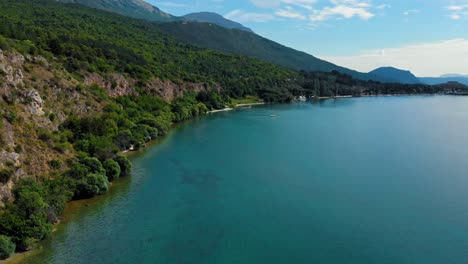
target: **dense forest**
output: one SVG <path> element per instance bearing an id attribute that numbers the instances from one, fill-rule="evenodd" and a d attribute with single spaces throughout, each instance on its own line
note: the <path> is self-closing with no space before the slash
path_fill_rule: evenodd
<path id="1" fill-rule="evenodd" d="M 152 78 L 156 78 L 178 82 L 203 83 L 209 87 L 220 86 L 231 96 L 238 97 L 254 93 L 261 89 L 264 93 L 271 88 L 286 87 L 288 80 L 296 78 L 297 74 L 290 70 L 244 56 L 232 55 L 196 47 L 176 40 L 161 31 L 157 23 L 133 19 L 114 14 L 88 8 L 79 5 L 58 3 L 54 1 L 31 0 L 27 1 L 10 1 L 0 2 L 0 36 L 23 41 L 24 53 L 46 53 L 46 58 L 57 57 L 69 72 L 94 72 L 101 73 L 118 72 L 139 80 L 141 86 Z M 5 45 L 3 40 L 0 45 Z"/>
<path id="2" fill-rule="evenodd" d="M 12 198 L 0 212 L 0 259 L 6 258 L 14 251 L 28 250 L 34 242 L 43 239 L 51 232 L 53 224 L 57 223 L 67 201 L 88 198 L 105 193 L 114 179 L 131 175 L 131 165 L 127 158 L 121 155 L 121 151 L 143 147 L 149 141 L 165 135 L 173 124 L 206 114 L 209 110 L 225 108 L 233 99 L 256 96 L 267 102 L 289 102 L 296 96 L 318 97 L 340 95 L 414 94 L 462 90 L 466 87 L 453 84 L 439 86 L 415 85 L 358 80 L 338 72 L 300 72 L 248 57 L 199 48 L 173 38 L 160 30 L 161 24 L 133 19 L 72 4 L 66 4 L 42 0 L 6 0 L 0 2 L 0 49 L 5 52 L 18 53 L 27 56 L 41 56 L 51 63 L 50 68 L 78 84 L 72 89 L 84 98 L 92 98 L 93 102 L 86 102 L 89 108 L 94 104 L 99 105 L 92 114 L 81 114 L 68 111 L 56 129 L 33 128 L 34 124 L 23 122 L 19 112 L 19 104 L 29 103 L 19 98 L 20 90 L 33 88 L 34 83 L 16 87 L 9 87 L 0 71 L 0 86 L 8 88 L 1 93 L 2 120 L 0 128 L 20 126 L 34 131 L 42 148 L 50 148 L 59 156 L 47 164 L 54 173 L 48 175 L 32 175 L 16 182 Z M 104 77 L 111 73 L 118 73 L 129 79 L 135 80 L 135 94 L 111 97 L 105 89 L 97 85 L 85 85 L 83 81 L 86 75 L 97 74 Z M 170 102 L 164 100 L 148 92 L 145 88 L 154 79 L 170 81 L 174 83 L 195 83 L 205 87 L 203 91 L 186 93 Z M 9 164 L 0 168 L 0 185 L 10 181 L 15 167 Z M 54 113 L 47 113 L 47 122 L 57 122 L 58 116 Z M 31 82 L 46 77 L 34 76 Z M 8 151 L 21 152 L 20 148 Z"/>

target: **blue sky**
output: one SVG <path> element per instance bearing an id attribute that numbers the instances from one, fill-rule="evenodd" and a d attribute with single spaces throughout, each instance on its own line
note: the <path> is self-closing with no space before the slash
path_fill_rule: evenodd
<path id="1" fill-rule="evenodd" d="M 396 0 L 235 0 L 148 0 L 153 4 L 174 15 L 183 15 L 187 13 L 201 11 L 212 11 L 252 28 L 256 33 L 283 44 L 344 66 L 363 71 L 368 71 L 381 66 L 393 66 L 410 70 L 420 76 L 436 76 L 448 73 L 468 74 L 468 0 L 414 0 L 410 1 Z"/>

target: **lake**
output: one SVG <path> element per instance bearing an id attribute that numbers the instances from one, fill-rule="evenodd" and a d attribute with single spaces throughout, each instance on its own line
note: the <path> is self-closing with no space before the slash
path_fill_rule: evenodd
<path id="1" fill-rule="evenodd" d="M 413 96 L 409 97 L 383 97 L 328 100 L 317 103 L 300 103 L 263 106 L 229 112 L 218 113 L 189 122 L 175 129 L 161 142 L 132 157 L 135 172 L 131 178 L 119 180 L 109 194 L 87 201 L 75 202 L 68 208 L 65 221 L 52 236 L 42 243 L 42 250 L 24 259 L 24 263 L 156 263 L 166 264 L 303 263 L 351 264 L 468 263 L 468 97 L 444 96 Z"/>

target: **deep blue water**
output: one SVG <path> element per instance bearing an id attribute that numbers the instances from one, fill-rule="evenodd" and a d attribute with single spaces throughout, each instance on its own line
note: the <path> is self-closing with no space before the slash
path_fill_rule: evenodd
<path id="1" fill-rule="evenodd" d="M 468 97 L 432 96 L 412 97 L 387 97 L 328 100 L 318 104 L 304 103 L 265 106 L 217 114 L 190 122 L 174 130 L 165 140 L 133 158 L 134 177 L 119 181 L 109 194 L 87 202 L 90 206 L 76 206 L 74 212 L 52 237 L 43 242 L 43 250 L 33 257 L 25 259 L 25 263 L 148 263 L 174 264 L 183 263 L 229 264 L 244 263 L 411 264 L 417 263 L 432 264 L 468 263 Z"/>

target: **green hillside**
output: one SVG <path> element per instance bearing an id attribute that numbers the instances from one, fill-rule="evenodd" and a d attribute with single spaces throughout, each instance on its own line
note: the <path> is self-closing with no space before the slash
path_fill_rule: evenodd
<path id="1" fill-rule="evenodd" d="M 6 37 L 20 40 L 29 43 L 33 53 L 38 52 L 58 57 L 69 72 L 83 71 L 98 73 L 118 72 L 140 81 L 147 82 L 155 78 L 178 83 L 182 82 L 199 83 L 212 87 L 223 87 L 233 96 L 243 96 L 247 94 L 255 94 L 260 89 L 267 89 L 277 87 L 294 78 L 296 74 L 290 70 L 244 56 L 232 55 L 195 47 L 176 40 L 161 31 L 159 24 L 137 20 L 77 5 L 38 0 L 38 1 L 1 1 L 2 21 L 0 25 L 0 34 Z"/>
<path id="2" fill-rule="evenodd" d="M 179 22 L 165 23 L 160 25 L 162 30 L 175 37 L 190 43 L 203 47 L 230 53 L 246 55 L 250 57 L 256 58 L 292 69 L 297 70 L 330 72 L 334 70 L 347 74 L 359 79 L 368 80 L 370 79 L 375 80 L 386 81 L 386 79 L 371 75 L 366 73 L 362 73 L 338 66 L 323 60 L 317 58 L 307 53 L 298 51 L 262 37 L 250 32 L 235 30 L 230 30 L 219 26 L 201 23 Z"/>
<path id="3" fill-rule="evenodd" d="M 202 47 L 235 54 L 245 55 L 250 57 L 259 59 L 296 70 L 330 72 L 334 70 L 365 80 L 392 81 L 391 79 L 366 73 L 359 72 L 335 65 L 331 63 L 317 58 L 307 53 L 298 51 L 262 37 L 252 32 L 248 29 L 237 23 L 225 19 L 217 14 L 202 12 L 203 13 L 189 14 L 183 18 L 188 20 L 171 23 L 161 23 L 160 28 L 167 33 L 188 43 Z M 120 0 L 116 1 L 106 0 L 60 0 L 66 2 L 73 2 L 100 9 L 113 12 L 131 17 L 145 19 L 152 21 L 161 21 L 166 22 L 179 20 L 175 17 L 167 14 L 159 15 L 158 11 L 148 14 L 147 10 L 155 7 L 142 0 Z M 189 21 L 209 22 L 213 24 L 191 22 Z M 243 30 L 231 30 L 231 28 L 241 29 Z"/>

